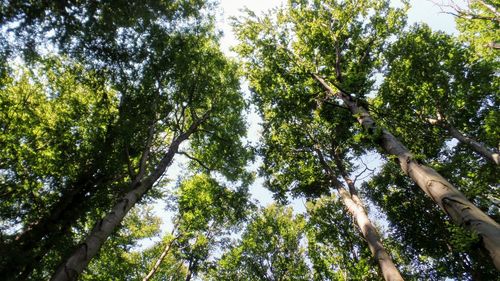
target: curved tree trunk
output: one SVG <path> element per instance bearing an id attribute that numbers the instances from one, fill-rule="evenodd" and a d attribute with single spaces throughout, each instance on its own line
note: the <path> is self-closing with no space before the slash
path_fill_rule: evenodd
<path id="1" fill-rule="evenodd" d="M 315 74 L 312 74 L 313 78 L 327 91 L 333 96 L 336 96 L 342 100 L 349 109 L 352 114 L 369 134 L 376 138 L 380 145 L 387 155 L 394 156 L 398 161 L 403 172 L 407 174 L 416 184 L 452 218 L 455 223 L 468 229 L 480 235 L 485 247 L 488 251 L 493 261 L 496 268 L 500 271 L 500 225 L 471 203 L 464 195 L 432 168 L 419 163 L 414 159 L 412 153 L 397 139 L 387 130 L 378 127 L 366 109 L 360 106 L 347 94 L 341 91 L 336 91 L 327 84 L 324 79 Z"/>
<path id="2" fill-rule="evenodd" d="M 90 261 L 97 253 L 107 239 L 115 230 L 129 211 L 139 200 L 145 193 L 147 193 L 170 165 L 181 143 L 187 139 L 195 132 L 199 125 L 208 118 L 208 111 L 203 117 L 197 120 L 192 124 L 187 131 L 174 138 L 168 150 L 154 170 L 147 178 L 140 177 L 130 183 L 130 190 L 121 197 L 109 213 L 102 219 L 98 222 L 82 244 L 61 264 L 51 279 L 52 281 L 75 280 L 78 276 L 86 267 Z"/>

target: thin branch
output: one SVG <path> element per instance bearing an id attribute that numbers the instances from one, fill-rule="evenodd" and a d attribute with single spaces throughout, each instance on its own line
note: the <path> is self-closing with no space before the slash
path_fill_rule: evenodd
<path id="1" fill-rule="evenodd" d="M 183 151 L 180 151 L 177 153 L 183 155 L 189 159 L 194 161 L 197 162 L 197 163 L 208 171 L 212 171 L 214 169 L 212 169 L 207 166 L 200 160 L 194 157 Z"/>
<path id="2" fill-rule="evenodd" d="M 363 175 L 365 172 L 370 171 L 372 175 L 375 171 L 375 169 L 373 169 L 369 168 L 367 164 L 365 164 L 363 160 L 361 158 L 357 159 L 365 166 L 364 170 L 359 173 L 354 177 L 353 183 L 354 185 L 359 178 L 359 177 Z M 369 175 L 362 178 L 360 179 L 363 180 L 366 179 Z"/>

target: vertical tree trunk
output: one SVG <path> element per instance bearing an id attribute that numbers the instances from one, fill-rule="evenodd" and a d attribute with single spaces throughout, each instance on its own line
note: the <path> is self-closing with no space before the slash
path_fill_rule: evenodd
<path id="1" fill-rule="evenodd" d="M 155 182 L 159 179 L 166 169 L 171 163 L 178 150 L 180 144 L 187 139 L 195 132 L 198 126 L 208 118 L 208 111 L 203 117 L 193 122 L 187 131 L 174 138 L 168 150 L 154 170 L 148 177 L 132 181 L 129 192 L 125 193 L 117 202 L 110 212 L 102 219 L 98 222 L 82 244 L 64 261 L 53 276 L 51 280 L 55 281 L 72 280 L 76 280 L 79 274 L 83 271 L 90 261 L 97 253 L 107 239 L 115 230 L 129 211 L 146 192 L 150 190 Z"/>
<path id="2" fill-rule="evenodd" d="M 324 169 L 338 191 L 342 201 L 346 207 L 351 216 L 355 219 L 361 233 L 367 242 L 372 255 L 376 260 L 381 270 L 384 280 L 389 281 L 402 281 L 404 280 L 382 243 L 379 235 L 375 227 L 368 217 L 363 203 L 357 195 L 357 192 L 353 182 L 348 176 L 340 159 L 335 156 L 334 157 L 338 171 L 339 170 L 341 175 L 348 184 L 350 192 L 345 189 L 343 184 L 339 181 L 338 181 L 334 172 L 325 160 L 321 151 L 316 149 L 317 154 Z"/>
<path id="3" fill-rule="evenodd" d="M 474 205 L 458 190 L 438 173 L 433 169 L 417 162 L 409 150 L 387 130 L 378 127 L 365 108 L 360 106 L 347 94 L 341 91 L 336 91 L 327 84 L 324 79 L 315 74 L 312 74 L 313 78 L 327 91 L 333 96 L 336 96 L 342 100 L 349 109 L 352 114 L 367 132 L 375 138 L 387 155 L 396 157 L 403 172 L 407 174 L 416 184 L 452 218 L 455 223 L 468 229 L 480 235 L 485 247 L 488 251 L 493 261 L 496 268 L 500 271 L 500 225 Z"/>
<path id="4" fill-rule="evenodd" d="M 337 189 L 344 204 L 353 218 L 355 219 L 362 235 L 365 239 L 373 256 L 379 264 L 384 280 L 389 281 L 402 281 L 403 279 L 386 250 L 381 242 L 380 237 L 375 227 L 369 219 L 363 206 L 355 202 L 346 189 L 341 186 L 336 188 Z"/>

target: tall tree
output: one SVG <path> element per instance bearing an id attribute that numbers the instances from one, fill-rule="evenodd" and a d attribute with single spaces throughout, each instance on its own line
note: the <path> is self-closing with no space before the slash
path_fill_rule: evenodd
<path id="1" fill-rule="evenodd" d="M 297 196 L 313 197 L 324 195 L 336 190 L 342 202 L 346 212 L 353 217 L 359 230 L 359 235 L 369 243 L 360 246 L 369 248 L 372 253 L 374 259 L 380 267 L 382 275 L 386 280 L 402 280 L 401 276 L 384 246 L 374 225 L 367 216 L 365 205 L 360 198 L 353 181 L 349 175 L 352 171 L 352 165 L 348 159 L 349 146 L 357 147 L 358 153 L 363 149 L 356 141 L 355 137 L 359 131 L 352 127 L 352 122 L 346 109 L 337 113 L 336 108 L 341 105 L 334 103 L 325 103 L 319 109 L 307 110 L 303 112 L 295 111 L 293 116 L 288 116 L 288 110 L 280 111 L 284 108 L 274 108 L 265 103 L 259 103 L 260 109 L 264 116 L 264 125 L 266 129 L 263 135 L 263 144 L 260 152 L 264 157 L 264 164 L 262 172 L 266 179 L 266 183 L 279 197 L 286 198 L 287 193 Z M 334 120 L 333 124 L 325 121 L 324 117 L 331 117 L 325 120 Z"/>
<path id="2" fill-rule="evenodd" d="M 209 16 L 204 14 L 204 7 L 211 6 L 204 1 L 171 1 L 167 3 L 155 1 L 127 3 L 120 1 L 70 1 L 63 3 L 39 2 L 35 3 L 15 2 L 1 2 L 1 14 L 2 36 L 10 39 L 2 42 L 2 53 L 12 58 L 20 54 L 29 62 L 45 49 L 53 50 L 77 59 L 85 68 L 94 69 L 103 77 L 104 87 L 112 87 L 120 98 L 118 117 L 110 121 L 103 130 L 105 134 L 96 143 L 100 144 L 71 176 L 62 181 L 52 183 L 61 197 L 36 214 L 36 219 L 23 221 L 22 229 L 5 249 L 13 249 L 24 257 L 9 261 L 10 255 L 2 255 L 7 261 L 7 265 L 1 268 L 1 272 L 19 272 L 29 265 L 39 264 L 39 260 L 57 245 L 56 241 L 70 235 L 71 227 L 90 212 L 99 213 L 98 208 L 106 209 L 123 189 L 130 177 L 137 172 L 142 152 L 147 145 L 149 126 L 154 116 L 150 111 L 167 112 L 174 115 L 170 105 L 154 109 L 150 102 L 160 91 L 155 88 L 158 80 L 170 79 L 157 74 L 169 71 L 180 57 L 175 55 L 176 50 L 189 48 L 187 41 L 182 39 L 182 34 L 201 35 L 210 27 Z M 66 166 L 64 160 L 59 166 Z M 188 25 L 194 21 L 198 24 Z"/>
<path id="3" fill-rule="evenodd" d="M 402 173 L 396 163 L 387 162 L 377 175 L 362 189 L 362 193 L 369 198 L 381 209 L 386 216 L 389 224 L 388 233 L 400 250 L 409 259 L 408 263 L 418 280 L 442 280 L 447 278 L 461 280 L 484 280 L 495 279 L 498 273 L 488 256 L 487 252 L 482 250 L 483 247 L 479 236 L 449 222 L 432 200 L 421 193 L 419 187 Z"/>
<path id="4" fill-rule="evenodd" d="M 215 250 L 220 249 L 225 245 L 229 235 L 238 230 L 248 214 L 253 208 L 248 199 L 248 182 L 244 182 L 241 186 L 232 189 L 206 174 L 197 174 L 186 179 L 181 183 L 177 192 L 177 214 L 173 220 L 173 227 L 171 238 L 164 243 L 164 250 L 155 262 L 153 266 L 143 280 L 158 280 L 169 276 L 158 275 L 159 278 L 154 278 L 157 271 L 161 268 L 164 257 L 172 253 L 177 260 L 177 264 L 188 269 L 184 280 L 190 280 L 198 274 L 199 269 L 203 268 Z M 175 265 L 166 265 L 170 268 Z"/>
<path id="5" fill-rule="evenodd" d="M 151 133 L 148 144 L 143 151 L 139 164 L 139 169 L 129 183 L 128 191 L 117 201 L 109 213 L 102 219 L 98 221 L 81 246 L 77 248 L 61 266 L 52 279 L 57 280 L 70 280 L 74 278 L 83 270 L 90 260 L 98 251 L 106 239 L 115 229 L 132 206 L 153 187 L 155 183 L 163 174 L 179 151 L 180 145 L 188 139 L 193 138 L 192 146 L 195 154 L 201 152 L 222 151 L 222 155 L 227 155 L 227 161 L 215 162 L 213 169 L 218 171 L 232 180 L 237 180 L 248 156 L 239 139 L 245 133 L 244 124 L 241 118 L 244 103 L 238 89 L 238 83 L 236 67 L 233 63 L 227 61 L 216 48 L 214 40 L 199 38 L 192 38 L 196 52 L 178 54 L 186 62 L 190 62 L 183 56 L 188 55 L 191 63 L 186 63 L 184 71 L 197 71 L 192 79 L 186 82 L 186 72 L 180 71 L 173 77 L 179 80 L 158 81 L 161 88 L 174 96 L 165 95 L 156 101 L 161 107 L 161 101 L 171 102 L 172 97 L 176 102 L 174 119 L 167 119 L 159 112 L 149 129 Z M 168 140 L 168 146 L 153 146 L 155 139 L 161 144 Z M 178 83 L 179 88 L 171 88 L 174 81 Z M 222 136 L 223 142 L 213 136 Z M 156 153 L 150 155 L 151 150 Z"/>
<path id="6" fill-rule="evenodd" d="M 25 50 L 26 58 L 33 59 L 41 49 L 35 46 L 45 46 L 79 59 L 86 68 L 94 69 L 104 76 L 120 98 L 117 121 L 106 126 L 105 146 L 96 152 L 88 166 L 77 168 L 77 175 L 60 184 L 61 197 L 44 210 L 42 217 L 24 223 L 24 229 L 11 243 L 9 248 L 18 250 L 26 258 L 8 261 L 1 271 L 19 277 L 19 273 L 29 274 L 31 265 L 36 264 L 58 245 L 54 242 L 63 237 L 71 237 L 71 232 L 81 229 L 79 219 L 92 219 L 114 204 L 140 180 L 152 173 L 163 156 L 164 164 L 169 164 L 165 155 L 174 156 L 177 145 L 195 131 L 192 140 L 193 153 L 204 159 L 209 152 L 225 154 L 230 161 L 216 161 L 213 169 L 224 169 L 227 176 L 234 181 L 241 173 L 241 167 L 248 157 L 248 153 L 242 151 L 239 137 L 244 133 L 244 125 L 239 114 L 244 105 L 241 99 L 235 96 L 238 81 L 233 77 L 236 70 L 233 64 L 225 61 L 213 46 L 214 35 L 210 16 L 205 8 L 212 6 L 204 1 L 148 2 L 125 4 L 120 1 L 86 2 L 71 2 L 55 4 L 42 2 L 30 5 L 18 2 L 2 3 L 1 25 L 9 28 L 1 29 L 14 40 L 8 42 L 6 52 L 18 49 Z M 228 85 L 228 89 L 217 88 L 218 93 L 209 93 L 213 84 Z M 68 241 L 59 255 L 72 247 L 74 241 Z M 167 145 L 173 139 L 173 149 L 170 154 Z M 226 105 L 227 114 L 221 114 L 222 104 Z M 217 69 L 221 70 L 226 77 L 218 77 Z M 208 119 L 213 112 L 217 122 Z M 224 98 L 213 98 L 224 94 Z M 214 77 L 208 77 L 210 70 Z"/>
<path id="7" fill-rule="evenodd" d="M 85 168 L 92 164 L 104 146 L 103 141 L 107 137 L 107 125 L 116 121 L 118 104 L 117 93 L 106 85 L 106 81 L 96 71 L 85 71 L 82 65 L 69 60 L 63 60 L 53 57 L 42 61 L 30 69 L 19 66 L 11 70 L 11 76 L 3 80 L 3 86 L 0 91 L 2 134 L 0 141 L 2 147 L 0 164 L 5 172 L 1 177 L 2 197 L 0 208 L 3 222 L 0 267 L 4 277 L 8 277 L 7 271 L 13 271 L 24 266 L 37 263 L 28 255 L 50 243 L 54 243 L 50 236 L 46 236 L 47 232 L 58 231 L 49 225 L 38 241 L 34 236 L 22 234 L 36 232 L 37 222 L 42 221 L 44 216 L 51 216 L 55 213 L 47 213 L 46 207 L 58 203 L 60 194 L 67 191 L 62 187 L 76 179 Z M 11 230 L 23 225 L 27 228 L 18 234 Z"/>
<path id="8" fill-rule="evenodd" d="M 419 130 L 409 130 L 407 133 L 415 138 L 415 132 L 420 132 L 441 142 L 450 137 L 459 141 L 484 158 L 498 165 L 500 164 L 500 156 L 496 148 L 499 142 L 498 132 L 494 121 L 500 114 L 498 108 L 499 103 L 497 90 L 499 83 L 498 78 L 494 74 L 495 69 L 491 63 L 475 60 L 470 52 L 449 36 L 439 33 L 433 33 L 427 26 L 414 26 L 410 31 L 401 36 L 386 54 L 388 61 L 388 71 L 374 104 L 379 116 L 387 119 L 387 125 L 394 124 L 393 128 L 410 127 L 413 123 Z M 426 125 L 435 125 L 442 129 L 436 131 Z M 439 149 L 442 145 L 438 144 L 427 147 L 435 147 Z M 405 140 L 411 138 L 404 135 Z"/>
<path id="9" fill-rule="evenodd" d="M 432 32 L 427 26 L 414 26 L 397 40 L 386 53 L 388 61 L 387 74 L 372 107 L 381 123 L 392 131 L 399 132 L 399 136 L 402 141 L 409 144 L 410 149 L 417 152 L 420 159 L 425 159 L 453 184 L 459 186 L 468 199 L 498 221 L 498 206 L 494 204 L 498 193 L 495 187 L 498 181 L 498 169 L 495 165 L 495 160 L 498 156 L 495 147 L 499 141 L 495 117 L 498 113 L 498 79 L 494 74 L 494 67 L 491 62 L 477 59 L 473 54 L 473 50 L 464 46 L 448 35 Z M 492 270 L 491 265 L 480 253 L 479 238 L 471 239 L 475 234 L 467 235 L 451 226 L 440 223 L 441 216 L 432 208 L 425 214 L 418 214 L 413 211 L 406 211 L 400 206 L 394 207 L 387 205 L 389 198 L 398 201 L 402 200 L 401 196 L 415 196 L 415 200 L 404 208 L 414 210 L 417 206 L 416 201 L 427 206 L 431 203 L 415 194 L 412 183 L 401 179 L 397 180 L 400 190 L 393 190 L 382 186 L 393 182 L 400 176 L 396 174 L 393 165 L 387 164 L 390 168 L 382 169 L 378 179 L 366 191 L 387 212 L 394 226 L 400 232 L 397 237 L 408 237 L 407 241 L 415 248 L 426 252 L 435 259 L 437 274 L 452 276 L 456 274 L 462 278 L 485 279 Z M 417 241 L 411 234 L 418 234 L 413 226 L 408 225 L 412 221 L 417 222 L 422 229 L 432 229 L 433 235 L 439 243 L 435 245 Z M 385 199 L 374 194 L 374 189 L 386 193 Z M 448 142 L 452 138 L 456 138 L 458 143 Z M 461 271 L 468 276 L 463 278 Z"/>
<path id="10" fill-rule="evenodd" d="M 370 138 L 388 157 L 392 157 L 399 163 L 401 170 L 405 173 L 450 216 L 455 223 L 479 234 L 497 268 L 500 268 L 500 226 L 472 203 L 458 190 L 435 170 L 416 159 L 410 151 L 391 133 L 378 125 L 367 110 L 365 97 L 372 84 L 373 72 L 379 64 L 380 51 L 387 43 L 387 39 L 402 27 L 402 10 L 390 8 L 387 1 L 362 1 L 357 3 L 334 1 L 291 1 L 288 8 L 277 12 L 277 17 L 249 18 L 235 25 L 241 43 L 238 51 L 245 59 L 251 85 L 260 98 L 266 100 L 275 107 L 283 106 L 293 94 L 297 97 L 294 112 L 311 105 L 312 101 L 316 98 L 341 100 Z M 309 91 L 295 92 L 299 85 L 307 85 L 312 88 L 316 85 L 320 86 L 319 95 L 311 95 Z"/>
<path id="11" fill-rule="evenodd" d="M 216 280 L 311 280 L 311 275 L 305 257 L 305 249 L 301 244 L 304 237 L 305 219 L 301 216 L 294 216 L 291 208 L 277 205 L 271 205 L 255 213 L 242 235 L 241 240 L 227 251 L 209 272 L 209 279 Z"/>

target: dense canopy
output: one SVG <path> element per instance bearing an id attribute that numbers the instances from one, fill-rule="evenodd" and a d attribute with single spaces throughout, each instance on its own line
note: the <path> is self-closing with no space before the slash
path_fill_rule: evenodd
<path id="1" fill-rule="evenodd" d="M 457 34 L 436 31 L 424 23 L 407 23 L 409 3 L 384 0 L 294 0 L 259 15 L 249 9 L 231 23 L 238 42 L 231 57 L 222 51 L 217 3 L 209 0 L 135 1 L 1 1 L 0 2 L 0 275 L 3 280 L 482 280 L 496 280 L 500 270 L 500 73 L 500 4 L 490 0 L 438 3 L 443 12 L 455 16 Z M 270 190 L 274 203 L 264 206 L 254 199 L 262 196 L 258 184 Z M 260 123 L 259 141 L 252 142 L 246 128 Z"/>

